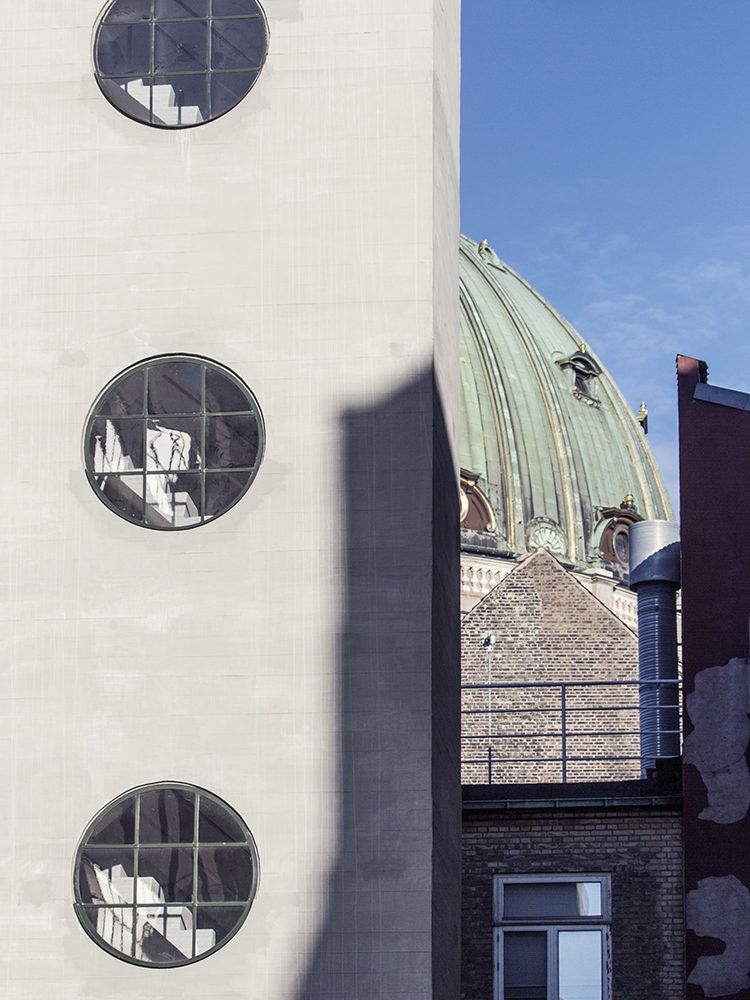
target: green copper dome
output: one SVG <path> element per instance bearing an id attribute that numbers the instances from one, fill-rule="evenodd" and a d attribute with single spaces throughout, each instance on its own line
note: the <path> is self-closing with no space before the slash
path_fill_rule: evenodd
<path id="1" fill-rule="evenodd" d="M 461 448 L 462 482 L 462 542 L 465 549 L 515 558 L 544 544 L 564 562 L 579 569 L 609 569 L 622 578 L 625 569 L 628 524 L 640 518 L 673 519 L 673 514 L 666 488 L 645 434 L 645 427 L 634 415 L 609 374 L 574 329 L 524 279 L 498 258 L 489 245 L 460 237 L 460 282 L 462 413 Z"/>

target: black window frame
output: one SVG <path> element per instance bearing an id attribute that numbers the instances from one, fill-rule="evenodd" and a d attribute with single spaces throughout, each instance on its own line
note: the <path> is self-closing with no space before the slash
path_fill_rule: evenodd
<path id="1" fill-rule="evenodd" d="M 143 968 L 164 969 L 190 965 L 209 957 L 225 946 L 243 927 L 257 894 L 260 881 L 260 864 L 257 846 L 248 825 L 237 811 L 219 796 L 199 786 L 184 782 L 161 781 L 135 787 L 119 795 L 98 811 L 87 826 L 76 849 L 73 868 L 73 896 L 75 912 L 81 926 L 95 944 L 117 959 Z M 134 883 L 137 879 L 139 851 L 156 849 L 182 848 L 192 851 L 194 873 L 197 868 L 200 849 L 211 848 L 249 850 L 252 867 L 252 877 L 247 901 L 211 901 L 198 898 L 198 879 L 193 876 L 190 902 L 141 903 L 142 908 L 190 908 L 192 915 L 192 955 L 181 960 L 161 962 L 146 961 L 120 951 L 101 936 L 86 917 L 91 910 L 133 910 L 133 945 L 135 951 L 137 894 L 132 904 L 93 904 L 83 899 L 80 888 L 83 859 L 86 850 L 121 852 L 134 851 Z M 173 790 L 194 796 L 193 813 L 193 838 L 189 841 L 148 842 L 139 840 L 139 824 L 140 804 L 143 795 L 164 790 Z M 197 909 L 236 909 L 237 920 L 231 929 L 213 946 L 195 955 L 197 935 Z M 115 813 L 132 798 L 135 811 L 133 843 L 109 844 L 90 839 L 108 813 Z M 199 826 L 203 798 L 224 810 L 243 835 L 244 840 L 218 841 L 201 840 Z"/>
<path id="2" fill-rule="evenodd" d="M 253 392 L 239 376 L 224 365 L 201 355 L 174 353 L 149 357 L 133 364 L 116 375 L 98 394 L 85 421 L 82 445 L 83 461 L 88 481 L 99 500 L 122 519 L 137 526 L 162 531 L 182 531 L 202 527 L 215 521 L 235 506 L 247 492 L 256 478 L 264 456 L 266 440 L 265 424 L 260 406 Z M 148 421 L 166 417 L 200 423 L 200 440 L 197 446 L 201 464 L 194 468 L 182 468 L 181 473 L 200 477 L 200 519 L 191 523 L 170 523 L 148 505 L 146 485 L 149 477 L 163 475 L 163 470 L 149 468 L 144 444 L 143 470 L 129 470 L 97 471 L 90 444 L 97 423 L 114 417 L 118 420 L 142 421 L 144 436 L 147 436 Z M 200 408 L 184 412 L 150 413 L 148 407 L 148 370 L 173 362 L 201 366 L 202 375 Z M 258 436 L 257 450 L 252 464 L 208 467 L 206 461 L 206 421 L 221 417 L 253 417 L 256 423 Z M 227 379 L 247 399 L 247 408 L 240 410 L 208 410 L 206 404 L 206 373 L 210 371 Z M 144 373 L 142 412 L 116 415 L 106 412 L 106 401 L 124 381 L 140 371 Z M 231 500 L 215 514 L 206 515 L 206 477 L 222 475 L 247 475 L 244 485 Z M 100 479 L 108 477 L 117 480 L 141 480 L 141 516 L 131 516 L 104 493 Z"/>
<path id="3" fill-rule="evenodd" d="M 151 7 L 150 18 L 110 21 L 106 20 L 121 0 L 108 0 L 100 13 L 94 33 L 92 48 L 94 75 L 100 90 L 109 103 L 129 119 L 148 126 L 169 131 L 198 127 L 217 120 L 235 108 L 255 86 L 262 72 L 268 53 L 270 37 L 267 17 L 259 0 L 246 0 L 258 13 L 238 14 L 213 14 L 213 0 L 207 0 L 207 14 L 181 17 L 156 17 L 156 0 L 150 0 Z M 155 63 L 156 24 L 198 24 L 206 24 L 206 69 L 157 71 Z M 100 64 L 100 41 L 103 30 L 118 27 L 127 28 L 136 25 L 149 25 L 149 70 L 141 75 L 131 72 L 114 73 L 102 71 Z M 176 123 L 170 123 L 154 117 L 153 86 L 162 84 L 167 77 L 175 79 L 181 77 L 206 77 L 207 116 L 199 121 L 181 121 L 181 110 Z M 249 60 L 247 66 L 230 68 L 212 66 L 212 27 L 216 23 L 239 20 L 257 21 L 262 30 L 262 56 L 258 62 Z M 213 78 L 216 74 L 243 74 L 254 73 L 254 77 L 242 94 L 231 104 L 218 113 L 212 112 Z M 130 96 L 117 81 L 130 82 L 147 80 L 150 92 L 148 108 Z M 179 102 L 175 107 L 183 108 Z"/>

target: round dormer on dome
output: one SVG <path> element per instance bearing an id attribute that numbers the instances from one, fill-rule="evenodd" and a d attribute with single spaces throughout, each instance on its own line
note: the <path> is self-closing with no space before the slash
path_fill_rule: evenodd
<path id="1" fill-rule="evenodd" d="M 626 572 L 623 545 L 614 536 L 635 519 L 673 519 L 672 507 L 658 466 L 646 438 L 644 422 L 635 416 L 601 362 L 564 318 L 532 287 L 497 256 L 485 240 L 480 245 L 464 236 L 460 237 L 462 544 L 465 549 L 514 558 L 544 545 L 564 563 L 579 570 L 608 569 L 621 579 Z"/>

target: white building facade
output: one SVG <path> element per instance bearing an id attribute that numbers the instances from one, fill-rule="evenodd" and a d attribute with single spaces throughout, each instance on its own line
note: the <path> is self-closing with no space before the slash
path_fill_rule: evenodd
<path id="1" fill-rule="evenodd" d="M 252 0 L 158 0 L 150 7 L 42 0 L 7 10 L 0 33 L 6 114 L 1 158 L 3 265 L 5 507 L 0 781 L 3 790 L 0 964 L 7 1000 L 170 1000 L 360 1000 L 456 997 L 459 904 L 457 416 L 458 290 L 458 0 L 266 0 L 267 54 L 256 80 L 220 20 L 254 16 Z M 174 381 L 193 372 L 195 406 L 158 404 L 150 382 L 124 417 L 100 395 L 117 375 L 149 359 Z M 186 960 L 139 961 L 138 941 L 113 954 L 77 918 L 103 906 L 98 927 L 155 927 L 170 901 L 181 930 L 162 935 Z M 221 948 L 202 921 L 211 907 L 244 911 Z M 216 373 L 251 391 L 250 402 L 212 406 L 210 384 Z M 115 415 L 133 432 L 129 455 L 112 448 Z M 184 97 L 171 76 L 184 73 L 211 97 Z M 226 802 L 242 833 L 208 820 Z M 96 82 L 92 52 L 103 38 L 110 47 Z M 205 64 L 186 71 L 199 38 L 209 46 Z M 94 820 L 110 802 L 119 820 Z"/>

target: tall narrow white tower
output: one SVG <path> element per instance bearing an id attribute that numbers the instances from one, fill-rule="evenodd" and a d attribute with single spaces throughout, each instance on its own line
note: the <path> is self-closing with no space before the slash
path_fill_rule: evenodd
<path id="1" fill-rule="evenodd" d="M 458 0 L 239 0 L 47 0 L 9 6 L 0 29 L 5 115 L 0 155 L 3 363 L 3 655 L 1 664 L 0 977 L 7 1000 L 207 1000 L 454 1000 L 458 995 L 458 518 L 454 444 L 458 405 L 457 240 Z"/>

